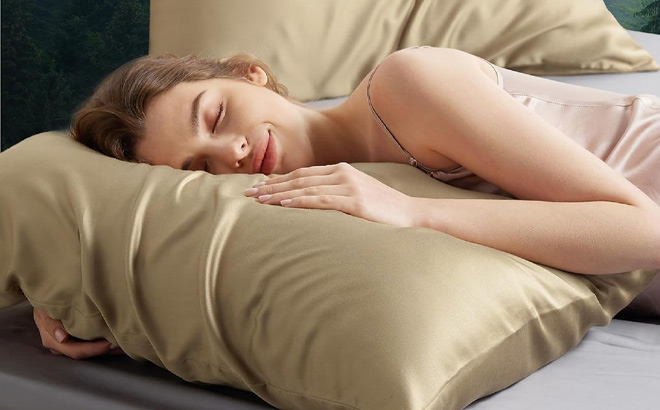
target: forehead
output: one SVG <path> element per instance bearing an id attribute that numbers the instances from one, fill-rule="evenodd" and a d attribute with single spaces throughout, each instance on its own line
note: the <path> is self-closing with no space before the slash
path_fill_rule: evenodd
<path id="1" fill-rule="evenodd" d="M 210 86 L 220 82 L 219 79 L 209 79 L 211 80 L 190 81 L 182 82 L 152 98 L 147 105 L 146 111 L 148 115 L 150 110 L 163 108 L 163 106 L 175 104 L 184 105 L 189 102 L 186 97 L 190 97 L 194 93 L 195 95 L 201 91 L 206 89 Z"/>

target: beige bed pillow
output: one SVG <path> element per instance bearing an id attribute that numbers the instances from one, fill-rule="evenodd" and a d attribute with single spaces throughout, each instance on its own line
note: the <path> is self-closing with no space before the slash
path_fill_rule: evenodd
<path id="1" fill-rule="evenodd" d="M 568 274 L 428 229 L 405 229 L 376 224 L 333 211 L 298 210 L 260 204 L 242 195 L 244 189 L 265 178 L 261 175 L 216 176 L 166 167 L 126 163 L 102 156 L 55 132 L 32 137 L 0 153 L 0 307 L 16 303 L 25 295 L 31 303 L 63 321 L 70 334 L 87 339 L 102 337 L 119 344 L 132 358 L 154 362 L 185 379 L 249 389 L 279 409 L 397 409 L 457 410 L 481 397 L 509 386 L 575 346 L 591 326 L 605 324 L 651 280 L 655 272 L 644 271 L 595 277 Z M 367 164 L 359 166 L 375 177 L 413 195 L 460 198 L 486 196 L 460 190 L 435 181 L 409 165 Z"/>
<path id="2" fill-rule="evenodd" d="M 288 86 L 293 97 L 304 100 L 348 95 L 371 69 L 386 56 L 397 49 L 415 45 L 429 45 L 462 49 L 487 59 L 501 66 L 536 74 L 568 74 L 657 70 L 658 66 L 650 54 L 637 45 L 606 8 L 602 0 L 374 0 L 242 0 L 159 0 L 151 3 L 150 34 L 150 54 L 197 54 L 223 57 L 242 52 L 253 53 L 270 65 L 282 83 Z"/>
<path id="3" fill-rule="evenodd" d="M 414 4 L 414 0 L 265 0 L 159 0 L 151 2 L 149 54 L 193 54 L 226 57 L 239 53 L 251 53 L 263 60 L 273 69 L 279 81 L 287 86 L 292 97 L 302 100 L 348 95 L 376 64 L 396 49 L 407 18 Z"/>
<path id="4" fill-rule="evenodd" d="M 658 70 L 658 65 L 652 56 L 636 43 L 608 10 L 602 0 L 489 0 L 417 0 L 415 10 L 408 23 L 400 44 L 404 48 L 412 45 L 427 44 L 460 49 L 482 57 L 500 66 L 532 74 L 555 75 Z"/>

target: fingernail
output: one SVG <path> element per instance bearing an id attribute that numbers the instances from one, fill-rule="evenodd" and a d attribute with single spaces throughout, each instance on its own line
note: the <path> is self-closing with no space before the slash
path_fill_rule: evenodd
<path id="1" fill-rule="evenodd" d="M 265 182 L 259 182 L 255 184 L 254 183 L 253 188 L 259 187 L 265 185 Z"/>
<path id="2" fill-rule="evenodd" d="M 281 205 L 284 206 L 288 205 L 293 201 L 290 199 L 285 199 L 281 201 Z"/>
<path id="3" fill-rule="evenodd" d="M 262 195 L 258 197 L 258 199 L 260 202 L 264 202 L 269 200 L 272 196 L 273 195 L 267 194 L 266 195 Z"/>
<path id="4" fill-rule="evenodd" d="M 61 343 L 65 340 L 66 336 L 65 332 L 62 330 L 58 328 L 59 329 L 56 329 L 54 333 L 55 337 L 55 339 L 59 342 L 57 343 Z"/>
<path id="5" fill-rule="evenodd" d="M 256 188 L 249 188 L 244 191 L 244 195 L 248 196 L 252 196 L 255 195 L 258 191 L 258 189 Z"/>
<path id="6" fill-rule="evenodd" d="M 117 348 L 119 346 L 117 345 L 112 343 L 109 345 L 109 349 L 112 350 Z"/>

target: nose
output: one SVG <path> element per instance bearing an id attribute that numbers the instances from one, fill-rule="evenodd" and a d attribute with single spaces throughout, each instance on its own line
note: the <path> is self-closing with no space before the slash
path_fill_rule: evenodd
<path id="1" fill-rule="evenodd" d="M 248 163 L 248 157 L 250 149 L 247 139 L 243 136 L 235 135 L 237 136 L 225 136 L 215 139 L 211 157 L 213 162 L 217 162 L 216 167 L 223 173 L 249 173 L 252 165 Z"/>

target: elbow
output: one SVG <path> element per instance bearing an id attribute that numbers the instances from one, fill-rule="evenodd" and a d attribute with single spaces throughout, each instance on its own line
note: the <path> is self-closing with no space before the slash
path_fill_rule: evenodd
<path id="1" fill-rule="evenodd" d="M 651 263 L 652 269 L 660 269 L 660 207 L 655 208 L 657 209 L 652 210 L 651 214 L 649 218 L 652 241 L 650 252 Z"/>
<path id="2" fill-rule="evenodd" d="M 659 227 L 657 228 L 656 229 L 656 236 L 655 247 L 653 251 L 654 256 L 653 261 L 654 270 L 655 269 L 660 269 L 660 227 Z"/>
<path id="3" fill-rule="evenodd" d="M 628 237 L 626 249 L 628 249 L 629 263 L 628 268 L 621 271 L 644 270 L 656 270 L 660 269 L 660 207 L 653 203 L 652 206 L 645 205 L 631 205 L 636 208 L 637 213 L 632 219 L 628 220 L 627 232 L 623 236 Z M 619 236 L 614 232 L 614 237 Z"/>

